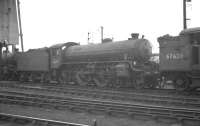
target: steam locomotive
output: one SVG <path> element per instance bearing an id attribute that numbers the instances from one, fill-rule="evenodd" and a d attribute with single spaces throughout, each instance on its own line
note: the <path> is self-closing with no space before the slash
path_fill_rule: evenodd
<path id="1" fill-rule="evenodd" d="M 100 44 L 80 45 L 76 43 L 72 42 L 65 43 L 59 44 L 54 45 L 48 48 L 43 48 L 30 50 L 26 52 L 22 52 L 16 53 L 15 57 L 16 61 L 16 72 L 10 73 L 17 73 L 17 75 L 9 75 L 20 81 L 31 81 L 48 82 L 53 81 L 58 82 L 62 84 L 73 84 L 94 86 L 103 87 L 134 87 L 136 88 L 151 87 L 155 86 L 155 83 L 149 84 L 151 81 L 151 79 L 156 72 L 155 69 L 156 65 L 149 61 L 152 54 L 152 50 L 151 45 L 149 41 L 143 38 L 138 38 L 138 34 L 132 34 L 132 38 L 129 38 L 129 40 L 114 42 L 108 41 Z"/>

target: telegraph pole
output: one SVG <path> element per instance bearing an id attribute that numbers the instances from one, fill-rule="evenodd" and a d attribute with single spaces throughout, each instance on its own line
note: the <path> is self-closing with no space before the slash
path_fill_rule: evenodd
<path id="1" fill-rule="evenodd" d="M 23 39 L 22 27 L 21 23 L 21 19 L 20 6 L 20 1 L 18 0 L 17 1 L 18 15 L 19 26 L 20 38 L 21 42 L 21 46 L 22 52 L 24 52 Z"/>
<path id="2" fill-rule="evenodd" d="M 183 29 L 187 29 L 187 20 L 190 20 L 188 19 L 187 18 L 187 10 L 186 7 L 187 9 L 186 4 L 187 2 L 191 2 L 191 0 L 183 0 Z"/>
<path id="3" fill-rule="evenodd" d="M 186 12 L 186 0 L 183 0 L 183 29 L 187 29 L 187 25 Z"/>
<path id="4" fill-rule="evenodd" d="M 101 42 L 103 42 L 103 29 L 104 29 L 102 25 L 101 27 Z"/>
<path id="5" fill-rule="evenodd" d="M 87 38 L 88 41 L 88 45 L 90 42 L 90 32 L 88 32 L 88 40 Z"/>

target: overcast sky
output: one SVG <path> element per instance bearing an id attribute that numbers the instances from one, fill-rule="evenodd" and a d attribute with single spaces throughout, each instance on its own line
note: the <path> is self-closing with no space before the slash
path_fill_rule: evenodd
<path id="1" fill-rule="evenodd" d="M 154 48 L 154 52 L 158 52 L 158 48 L 157 37 L 167 34 L 176 35 L 179 33 L 183 26 L 182 21 L 182 0 L 21 0 L 21 11 L 22 23 L 24 38 L 24 44 L 25 50 L 32 48 L 38 48 L 46 46 L 50 46 L 57 43 L 68 42 L 68 41 L 79 42 L 82 44 L 87 44 L 87 33 L 90 32 L 91 42 L 96 43 L 100 43 L 100 26 L 104 26 L 104 37 L 113 37 L 114 41 L 125 40 L 129 37 L 131 33 L 136 32 L 145 35 L 145 38 L 150 40 Z M 198 13 L 200 12 L 200 0 L 192 0 L 191 6 L 187 7 L 188 16 L 192 20 L 188 23 L 188 27 L 196 27 L 200 26 L 200 17 Z"/>

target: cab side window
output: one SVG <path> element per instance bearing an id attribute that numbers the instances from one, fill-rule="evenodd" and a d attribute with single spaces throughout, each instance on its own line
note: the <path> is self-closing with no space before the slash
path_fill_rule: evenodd
<path id="1" fill-rule="evenodd" d="M 192 44 L 199 45 L 200 45 L 200 33 L 194 33 L 192 34 L 191 35 L 191 40 Z"/>
<path id="2" fill-rule="evenodd" d="M 199 51 L 200 47 L 200 33 L 193 33 L 192 35 L 191 33 L 191 37 L 192 51 L 192 61 L 193 65 L 195 65 L 199 64 L 199 63 L 200 49 Z"/>
<path id="3" fill-rule="evenodd" d="M 52 56 L 55 57 L 59 56 L 61 52 L 62 51 L 58 48 L 54 48 L 53 50 L 52 48 Z"/>
<path id="4" fill-rule="evenodd" d="M 193 46 L 192 49 L 192 62 L 195 66 L 195 64 L 199 64 L 199 47 L 195 46 Z"/>
<path id="5" fill-rule="evenodd" d="M 55 57 L 56 55 L 56 50 L 54 49 L 52 49 L 52 56 Z"/>

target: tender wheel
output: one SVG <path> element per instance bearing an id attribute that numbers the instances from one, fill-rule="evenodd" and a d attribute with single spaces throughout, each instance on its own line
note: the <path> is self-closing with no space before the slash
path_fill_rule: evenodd
<path id="1" fill-rule="evenodd" d="M 145 86 L 144 76 L 142 74 L 138 74 L 134 81 L 135 82 L 134 85 L 135 89 L 143 89 Z"/>
<path id="2" fill-rule="evenodd" d="M 183 91 L 189 88 L 190 81 L 189 80 L 186 76 L 181 76 L 177 77 L 174 81 L 175 87 L 175 89 L 179 91 Z"/>
<path id="3" fill-rule="evenodd" d="M 51 79 L 51 77 L 49 73 L 44 73 L 41 78 L 41 82 L 46 83 L 50 83 Z"/>
<path id="4" fill-rule="evenodd" d="M 19 81 L 22 82 L 24 81 L 24 74 L 22 73 L 20 73 L 19 77 Z"/>
<path id="5" fill-rule="evenodd" d="M 139 89 L 137 90 L 142 89 L 146 86 L 144 86 L 144 82 L 141 80 L 137 79 L 135 82 L 135 86 L 134 84 L 135 89 Z"/>

